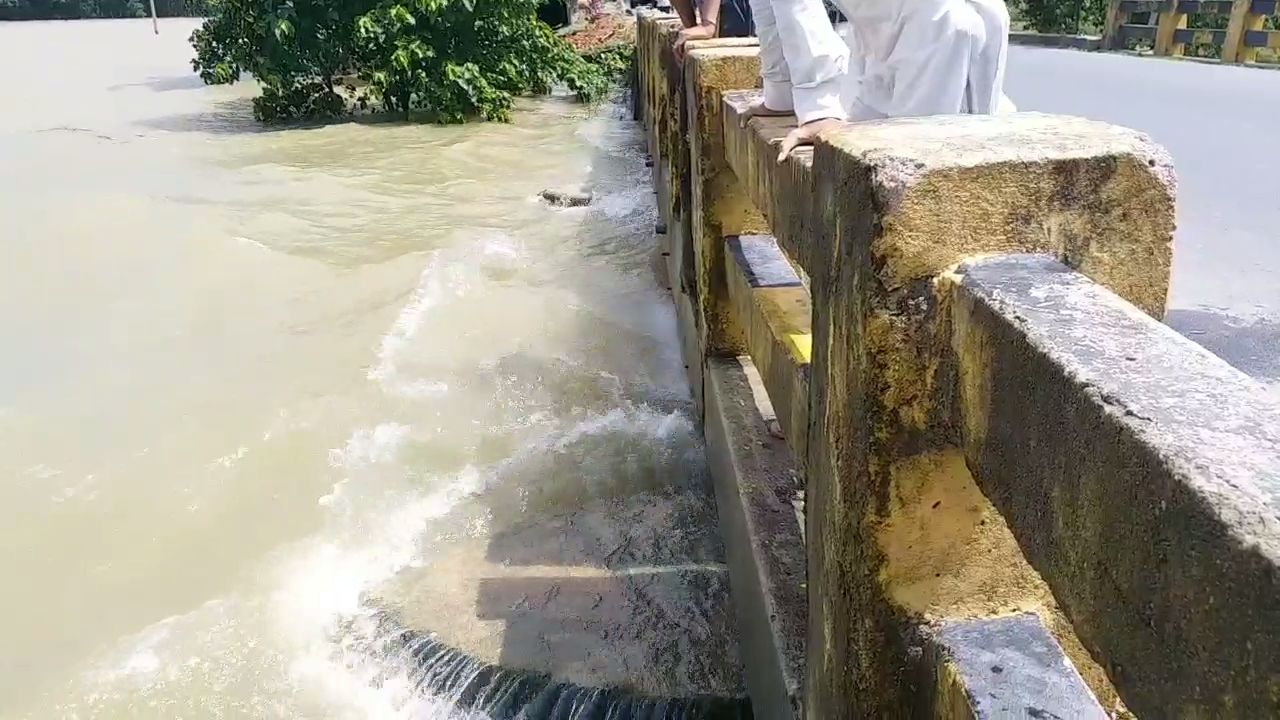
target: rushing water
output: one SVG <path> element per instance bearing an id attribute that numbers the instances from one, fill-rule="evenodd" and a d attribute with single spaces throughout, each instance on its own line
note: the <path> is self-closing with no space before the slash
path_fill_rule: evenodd
<path id="1" fill-rule="evenodd" d="M 11 73 L 0 108 L 0 540 L 0 717 L 206 718 L 515 717 L 672 717 L 693 716 L 740 691 L 724 597 L 726 585 L 669 307 L 652 273 L 653 219 L 638 134 L 615 107 L 593 112 L 559 98 L 526 103 L 514 124 L 448 128 L 350 124 L 262 133 L 248 114 L 253 87 L 205 88 L 189 73 L 186 39 L 195 22 L 170 19 L 154 37 L 148 21 L 0 24 L 0 65 Z M 580 185 L 597 193 L 590 209 L 553 210 L 536 199 L 539 189 Z M 675 636 L 647 638 L 632 612 L 678 625 Z M 699 701 L 662 700 L 662 693 L 705 697 Z"/>

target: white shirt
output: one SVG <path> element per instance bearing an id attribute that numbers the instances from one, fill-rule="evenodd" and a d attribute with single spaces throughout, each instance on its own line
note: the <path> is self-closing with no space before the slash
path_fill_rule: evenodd
<path id="1" fill-rule="evenodd" d="M 819 0 L 751 0 L 760 39 L 766 106 L 776 110 L 794 110 L 801 124 L 824 118 L 860 120 L 962 113 L 989 114 L 1013 110 L 1002 91 L 1008 44 L 1009 16 L 1003 0 L 837 0 L 849 22 L 843 39 L 832 27 Z"/>

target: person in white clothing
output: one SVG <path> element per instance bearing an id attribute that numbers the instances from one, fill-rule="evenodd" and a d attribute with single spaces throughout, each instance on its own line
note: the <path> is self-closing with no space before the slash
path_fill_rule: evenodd
<path id="1" fill-rule="evenodd" d="M 1003 0 L 837 0 L 850 25 L 847 43 L 830 23 L 822 0 L 750 0 L 760 42 L 764 97 L 744 113 L 744 122 L 752 116 L 796 114 L 799 126 L 784 139 L 778 160 L 784 160 L 796 146 L 810 144 L 822 132 L 843 121 L 965 113 L 990 114 L 1014 109 L 1002 92 L 1008 43 L 1009 15 Z"/>

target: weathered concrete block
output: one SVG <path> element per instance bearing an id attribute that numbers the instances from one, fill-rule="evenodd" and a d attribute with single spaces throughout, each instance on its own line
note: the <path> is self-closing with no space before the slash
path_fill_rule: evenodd
<path id="1" fill-rule="evenodd" d="M 812 309 L 809 293 L 771 236 L 739 236 L 728 239 L 728 253 L 731 260 L 726 263 L 729 302 L 739 323 L 744 329 L 747 349 L 763 380 L 788 446 L 796 458 L 803 459 L 807 451 L 810 361 L 812 341 L 811 327 Z"/>
<path id="2" fill-rule="evenodd" d="M 955 278 L 953 340 L 958 360 L 961 427 L 966 456 L 983 489 L 1003 513 L 1032 562 L 1051 585 L 1079 633 L 1140 717 L 1280 717 L 1280 647 L 1272 639 L 1280 621 L 1280 404 L 1252 380 L 1202 348 L 1142 314 L 1109 291 L 1045 257 L 996 257 L 961 265 Z"/>
<path id="3" fill-rule="evenodd" d="M 744 350 L 742 332 L 729 313 L 724 267 L 725 236 L 766 232 L 767 225 L 726 165 L 721 121 L 722 93 L 728 90 L 754 86 L 760 82 L 758 49 L 753 47 L 705 45 L 687 52 L 685 66 L 690 155 L 691 209 L 690 240 L 692 254 L 685 253 L 685 260 L 692 258 L 693 277 L 701 323 L 702 339 L 706 354 L 736 354 Z"/>
<path id="4" fill-rule="evenodd" d="M 943 720 L 1002 720 L 1006 718 L 1026 718 L 1088 720 L 1107 720 L 1110 716 L 1105 712 L 1057 643 L 1035 614 L 1019 614 L 995 618 L 946 622 L 927 629 L 926 666 L 932 690 L 933 709 L 927 716 Z"/>
<path id="5" fill-rule="evenodd" d="M 769 433 L 759 409 L 753 382 L 760 382 L 749 359 L 710 358 L 707 365 L 707 402 L 705 434 L 740 631 L 739 640 L 754 717 L 781 720 L 803 717 L 801 710 L 805 658 L 806 604 L 805 549 L 794 499 L 801 486 L 785 443 Z"/>
<path id="6" fill-rule="evenodd" d="M 867 196 L 884 226 L 870 249 L 880 266 L 877 279 L 889 291 L 900 289 L 975 253 L 1049 252 L 1158 319 L 1163 316 L 1169 286 L 1176 182 L 1169 153 L 1138 132 L 1077 117 L 1019 113 L 1005 116 L 953 116 L 907 119 L 863 124 L 830 136 L 827 156 L 852 173 L 873 172 L 874 192 Z"/>
<path id="7" fill-rule="evenodd" d="M 1154 315 L 1162 314 L 1167 291 L 1173 218 L 1173 175 L 1165 152 L 1138 133 L 1076 118 L 1018 114 L 1004 117 L 952 116 L 858 124 L 824 138 L 815 149 L 812 168 L 814 220 L 807 226 L 808 262 L 815 310 L 808 463 L 810 614 L 809 715 L 827 719 L 880 714 L 911 706 L 913 691 L 903 673 L 902 612 L 877 584 L 886 560 L 874 537 L 893 507 L 894 468 L 950 446 L 958 434 L 953 418 L 954 359 L 950 347 L 948 299 L 934 284 L 939 274 L 968 256 L 998 252 L 1052 252 Z M 746 131 L 763 137 L 766 129 L 754 121 Z M 742 181 L 749 186 L 763 183 L 758 175 Z M 773 228 L 781 243 L 787 226 Z"/>

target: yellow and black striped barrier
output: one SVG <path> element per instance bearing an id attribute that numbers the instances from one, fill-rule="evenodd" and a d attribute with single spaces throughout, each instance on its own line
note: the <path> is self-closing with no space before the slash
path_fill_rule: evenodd
<path id="1" fill-rule="evenodd" d="M 1276 15 L 1278 0 L 1111 0 L 1102 44 L 1105 49 L 1125 49 L 1132 43 L 1149 44 L 1156 56 L 1183 56 L 1188 45 L 1206 45 L 1221 49 L 1220 58 L 1223 63 L 1255 63 L 1260 61 L 1259 50 L 1266 49 L 1272 51 L 1280 50 L 1280 31 L 1265 29 L 1267 18 Z M 1226 29 L 1187 26 L 1192 17 L 1227 16 Z"/>

